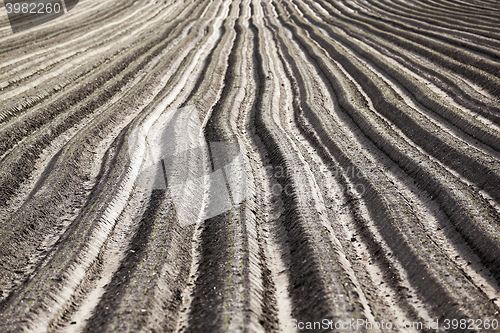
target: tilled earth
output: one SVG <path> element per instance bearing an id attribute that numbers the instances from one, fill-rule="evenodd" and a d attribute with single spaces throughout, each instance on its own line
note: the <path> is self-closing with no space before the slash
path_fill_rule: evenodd
<path id="1" fill-rule="evenodd" d="M 3 8 L 0 22 L 0 332 L 292 332 L 327 319 L 333 325 L 316 327 L 316 331 L 379 331 L 366 325 L 335 328 L 335 323 L 393 323 L 393 331 L 497 331 L 500 307 L 500 28 L 500 4 L 493 0 L 188 0 L 82 0 L 71 12 L 40 26 L 13 34 Z M 221 159 L 211 150 L 217 143 L 229 143 Z M 185 181 L 186 196 L 179 200 L 178 179 Z M 228 195 L 228 207 L 213 207 Z M 239 170 L 222 168 L 237 160 Z M 209 176 L 223 174 L 222 183 Z M 188 214 L 199 207 L 206 213 Z M 406 323 L 406 329 L 396 328 L 396 323 Z"/>

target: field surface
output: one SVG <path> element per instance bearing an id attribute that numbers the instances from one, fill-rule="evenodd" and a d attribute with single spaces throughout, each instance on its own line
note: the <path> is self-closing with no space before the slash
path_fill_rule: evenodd
<path id="1" fill-rule="evenodd" d="M 497 331 L 500 305 L 500 2 L 492 0 L 83 0 L 69 13 L 36 27 L 13 34 L 3 6 L 0 15 L 0 332 L 294 332 L 312 322 L 408 323 L 401 332 L 450 331 L 453 318 L 457 320 L 454 332 Z M 365 325 L 344 331 L 372 332 Z M 343 331 L 321 326 L 315 331 Z M 439 319 L 438 330 L 427 327 Z"/>

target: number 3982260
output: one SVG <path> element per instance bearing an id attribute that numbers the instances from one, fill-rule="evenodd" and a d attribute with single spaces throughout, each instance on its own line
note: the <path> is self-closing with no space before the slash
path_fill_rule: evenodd
<path id="1" fill-rule="evenodd" d="M 6 4 L 6 9 L 9 14 L 13 13 L 18 14 L 16 13 L 33 14 L 42 14 L 59 13 L 62 9 L 59 3 L 51 4 L 53 3 L 32 3 L 25 2 L 21 3 L 16 3 L 14 4 L 10 3 Z"/>

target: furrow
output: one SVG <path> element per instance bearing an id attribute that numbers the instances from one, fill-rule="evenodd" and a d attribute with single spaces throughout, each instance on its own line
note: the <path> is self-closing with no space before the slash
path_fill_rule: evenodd
<path id="1" fill-rule="evenodd" d="M 376 209 L 377 215 L 374 215 L 374 212 L 369 215 L 376 216 L 375 221 L 381 221 L 378 219 L 386 220 L 390 217 L 387 216 L 381 217 L 382 216 L 377 214 L 382 214 L 381 209 L 382 202 L 379 202 L 378 206 L 374 206 L 378 208 Z M 351 103 L 347 103 L 343 102 L 346 100 L 350 101 L 353 99 L 349 97 L 346 99 L 343 98 L 345 97 L 339 96 L 340 100 L 339 101 L 342 107 L 348 110 L 353 107 L 349 105 Z M 332 131 L 332 134 L 324 136 L 322 135 L 319 136 L 324 140 L 328 140 L 328 144 L 326 146 L 330 148 L 335 146 L 329 137 L 335 137 Z M 374 188 L 375 187 L 369 188 L 374 185 L 372 185 L 364 184 L 366 191 L 372 190 L 372 189 L 376 191 L 371 195 L 374 195 L 381 189 L 380 185 Z M 372 171 L 375 169 L 369 168 L 367 164 L 358 166 L 360 169 L 364 170 L 363 173 L 366 172 L 371 169 Z M 330 79 L 328 80 L 333 84 L 335 84 L 333 86 L 336 92 L 339 92 L 346 91 L 344 87 L 344 89 L 338 89 L 336 88 L 337 84 Z M 400 219 L 405 219 L 404 215 L 399 215 L 399 213 L 396 221 L 395 221 L 396 225 L 401 226 L 407 224 L 402 224 L 398 222 L 396 222 Z M 317 124 L 324 123 L 324 121 L 317 121 L 309 120 L 309 123 L 313 126 L 320 126 L 318 125 L 314 125 Z M 312 55 L 310 50 L 309 52 L 314 60 L 315 59 L 322 68 L 321 63 L 322 62 L 320 59 Z M 386 232 L 388 232 L 390 227 L 387 225 L 385 225 L 382 234 Z M 367 198 L 368 203 L 373 202 L 374 198 L 375 197 L 371 196 Z M 418 285 L 416 285 L 416 287 L 419 293 L 423 293 L 422 287 L 418 287 Z M 418 247 L 417 243 L 413 243 L 415 242 L 410 240 L 409 244 L 411 244 L 411 246 L 416 246 Z M 299 39 L 302 44 L 306 43 L 305 41 L 309 39 L 299 38 Z M 392 209 L 396 209 L 391 215 L 395 212 L 401 209 L 402 208 L 396 208 L 401 205 L 399 204 Z M 350 163 L 346 165 L 341 165 L 344 169 L 352 166 Z M 329 77 L 328 72 L 332 70 L 330 69 L 325 72 L 326 68 L 322 70 L 324 71 L 326 76 Z M 380 136 L 377 141 L 373 141 L 379 146 L 380 146 Z M 410 255 L 411 251 L 411 250 L 408 249 L 408 251 L 403 251 L 407 254 L 404 255 Z M 361 127 L 366 134 L 366 125 L 361 126 Z M 389 245 L 393 241 L 386 238 L 386 242 L 387 241 Z M 413 271 L 413 273 L 409 272 L 410 276 L 417 273 L 417 271 Z M 383 184 L 381 184 L 384 188 L 388 186 L 386 182 Z M 389 200 L 388 203 L 392 201 L 397 198 L 395 196 L 394 198 Z M 393 234 L 390 239 L 392 239 L 397 236 Z M 363 181 L 363 177 L 357 181 Z M 416 262 L 412 262 L 412 266 L 414 266 Z M 407 266 L 404 270 L 408 270 L 409 266 Z M 439 285 L 437 284 L 436 284 L 436 288 L 443 288 L 441 287 L 437 287 Z M 387 195 L 392 192 L 383 192 L 388 194 Z M 424 254 L 419 252 L 419 256 Z M 340 153 L 336 153 L 334 156 L 338 155 Z M 432 298 L 427 300 L 427 301 L 431 301 Z M 315 108 L 311 106 L 311 110 Z M 307 110 L 304 106 L 304 111 Z M 410 219 L 410 216 L 405 217 Z M 410 234 L 415 232 L 416 231 L 412 231 Z M 335 140 L 339 143 L 341 141 Z M 325 129 L 320 130 L 323 132 L 324 130 Z M 371 209 L 375 209 L 373 206 Z M 413 223 L 409 223 L 410 226 Z M 401 252 L 401 248 L 400 250 L 397 252 Z M 419 275 L 423 273 L 419 272 Z M 432 273 L 433 276 L 436 273 Z M 380 189 L 377 191 L 376 188 Z M 404 263 L 404 259 L 402 262 Z M 416 260 L 416 258 L 413 259 Z M 279 16 L 282 17 L 284 16 Z"/>

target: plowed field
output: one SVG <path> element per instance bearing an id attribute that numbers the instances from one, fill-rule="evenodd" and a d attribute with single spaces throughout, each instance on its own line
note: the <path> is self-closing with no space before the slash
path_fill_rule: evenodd
<path id="1" fill-rule="evenodd" d="M 256 332 L 341 331 L 462 332 L 499 330 L 500 306 L 500 2 L 492 0 L 81 0 L 72 11 L 44 24 L 14 34 L 3 7 L 0 18 L 0 332 Z"/>

